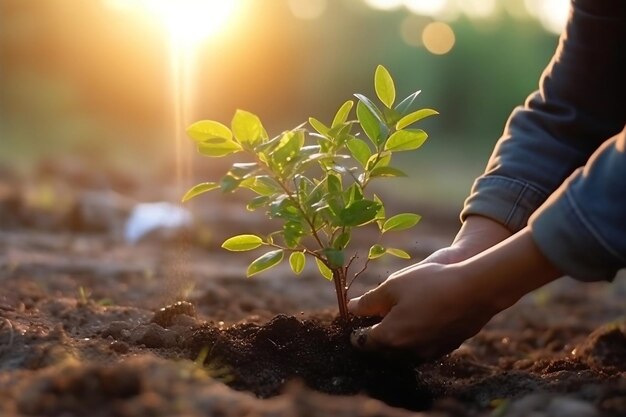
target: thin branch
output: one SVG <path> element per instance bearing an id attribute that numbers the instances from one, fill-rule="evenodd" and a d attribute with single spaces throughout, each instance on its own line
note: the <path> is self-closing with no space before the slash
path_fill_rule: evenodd
<path id="1" fill-rule="evenodd" d="M 346 290 L 347 292 L 351 287 L 352 285 L 361 274 L 366 270 L 371 259 L 368 257 L 364 265 L 361 270 L 356 273 L 347 285 Z"/>
<path id="2" fill-rule="evenodd" d="M 287 196 L 301 213 L 303 217 L 309 226 L 313 237 L 321 248 L 325 247 L 322 242 L 312 221 L 308 217 L 306 213 L 302 207 L 300 203 L 292 194 L 288 187 L 281 181 L 274 178 L 277 182 L 285 192 Z"/>
<path id="3" fill-rule="evenodd" d="M 345 267 L 346 275 L 353 262 L 357 257 L 358 256 L 358 252 L 355 252 L 351 257 L 348 262 L 346 266 Z"/>
<path id="4" fill-rule="evenodd" d="M 273 243 L 264 242 L 263 245 L 272 247 L 274 248 L 283 250 L 289 252 L 301 252 L 305 254 L 309 254 L 310 255 L 321 260 L 323 259 L 316 251 L 312 251 L 304 247 L 296 248 L 291 248 L 280 245 Z"/>

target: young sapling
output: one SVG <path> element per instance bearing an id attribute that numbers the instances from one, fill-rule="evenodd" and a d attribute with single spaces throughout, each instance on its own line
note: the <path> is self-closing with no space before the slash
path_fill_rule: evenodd
<path id="1" fill-rule="evenodd" d="M 380 237 L 388 232 L 408 229 L 419 222 L 421 216 L 411 213 L 402 213 L 387 217 L 382 199 L 370 191 L 369 186 L 373 180 L 407 176 L 403 171 L 391 165 L 394 153 L 415 150 L 422 146 L 428 136 L 423 130 L 408 127 L 421 120 L 438 113 L 431 109 L 410 110 L 420 90 L 411 94 L 394 106 L 396 93 L 393 79 L 385 68 L 378 65 L 374 79 L 375 92 L 382 105 L 377 105 L 364 95 L 356 94 L 356 119 L 350 117 L 355 101 L 349 100 L 342 104 L 329 125 L 312 117 L 305 123 L 270 138 L 258 116 L 238 109 L 231 122 L 230 128 L 216 121 L 204 120 L 192 124 L 186 132 L 196 142 L 199 152 L 208 157 L 224 157 L 233 153 L 247 158 L 236 162 L 218 182 L 204 182 L 193 187 L 183 197 L 183 202 L 203 193 L 216 189 L 229 193 L 242 188 L 251 190 L 255 196 L 246 204 L 249 211 L 264 209 L 269 219 L 279 219 L 281 227 L 265 236 L 250 234 L 237 235 L 226 240 L 221 246 L 230 251 L 248 251 L 260 248 L 269 250 L 248 265 L 247 276 L 252 276 L 277 265 L 288 255 L 290 267 L 296 275 L 303 271 L 307 257 L 314 259 L 321 275 L 334 282 L 340 316 L 347 320 L 347 292 L 355 279 L 365 271 L 370 261 L 388 255 L 409 259 L 409 254 L 401 249 L 379 244 Z M 367 258 L 361 268 L 348 279 L 357 254 L 351 251 L 350 242 L 353 229 L 376 223 L 379 235 L 376 242 L 371 244 Z"/>

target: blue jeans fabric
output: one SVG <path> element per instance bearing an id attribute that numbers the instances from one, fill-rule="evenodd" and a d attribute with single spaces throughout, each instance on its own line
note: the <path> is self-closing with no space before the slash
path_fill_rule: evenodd
<path id="1" fill-rule="evenodd" d="M 528 225 L 539 249 L 561 271 L 577 279 L 588 281 L 612 279 L 619 269 L 626 266 L 626 0 L 573 0 L 569 20 L 556 52 L 541 78 L 539 89 L 528 98 L 525 105 L 514 110 L 482 176 L 477 179 L 461 213 L 462 221 L 471 215 L 481 215 L 498 221 L 515 233 Z"/>

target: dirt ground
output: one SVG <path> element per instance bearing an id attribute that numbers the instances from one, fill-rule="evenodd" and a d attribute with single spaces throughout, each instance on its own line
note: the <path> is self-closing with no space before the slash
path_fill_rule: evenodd
<path id="1" fill-rule="evenodd" d="M 417 364 L 409 360 L 360 355 L 349 346 L 347 330 L 332 324 L 335 302 L 332 285 L 309 269 L 296 279 L 284 265 L 252 279 L 244 278 L 245 260 L 219 250 L 220 239 L 243 228 L 233 211 L 230 219 L 216 218 L 195 229 L 194 235 L 167 239 L 154 237 L 135 245 L 125 244 L 116 233 L 83 227 L 55 226 L 54 221 L 31 225 L 15 219 L 9 221 L 10 205 L 0 206 L 5 223 L 0 229 L 0 416 L 387 416 L 552 416 L 557 417 L 626 416 L 626 276 L 611 283 L 581 284 L 565 278 L 524 298 L 515 306 L 495 317 L 486 328 L 452 354 L 433 363 Z M 389 260 L 374 265 L 352 291 L 355 295 L 377 284 L 390 272 L 407 264 Z M 416 253 L 423 255 L 444 244 L 451 230 L 436 234 L 437 226 L 424 225 Z M 188 303 L 170 306 L 180 300 Z"/>

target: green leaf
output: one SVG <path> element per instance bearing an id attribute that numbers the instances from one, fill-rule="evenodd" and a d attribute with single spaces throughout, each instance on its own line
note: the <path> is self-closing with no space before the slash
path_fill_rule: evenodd
<path id="1" fill-rule="evenodd" d="M 411 257 L 408 253 L 403 250 L 395 248 L 387 248 L 385 253 L 404 259 L 410 259 Z"/>
<path id="2" fill-rule="evenodd" d="M 350 135 L 350 131 L 352 127 L 352 123 L 344 123 L 330 129 L 328 133 L 328 137 L 330 138 L 332 143 L 335 145 L 334 148 L 336 150 L 338 146 L 343 145 L 353 135 Z"/>
<path id="3" fill-rule="evenodd" d="M 415 99 L 421 92 L 421 90 L 420 90 L 413 93 L 408 96 L 397 105 L 394 109 L 395 111 L 401 115 L 404 115 L 409 112 L 409 110 L 413 103 Z"/>
<path id="4" fill-rule="evenodd" d="M 290 255 L 289 260 L 290 266 L 293 272 L 298 275 L 303 271 L 306 262 L 306 258 L 304 253 L 302 252 L 294 252 Z"/>
<path id="5" fill-rule="evenodd" d="M 376 145 L 379 143 L 379 139 L 381 135 L 381 125 L 380 123 L 369 109 L 361 101 L 357 105 L 357 109 L 356 111 L 358 119 L 362 129 L 371 141 Z"/>
<path id="6" fill-rule="evenodd" d="M 319 155 L 322 154 L 321 151 L 321 147 L 318 145 L 310 145 L 306 146 L 303 146 L 300 150 L 300 155 L 303 157 L 307 158 L 315 155 Z"/>
<path id="7" fill-rule="evenodd" d="M 283 194 L 281 195 L 275 196 L 274 200 L 270 203 L 269 208 L 270 217 L 275 218 L 279 218 L 288 220 L 299 221 L 301 216 L 299 211 L 291 199 L 289 199 L 287 194 Z"/>
<path id="8" fill-rule="evenodd" d="M 332 123 L 333 128 L 341 125 L 346 122 L 350 111 L 355 103 L 351 100 L 348 100 L 340 107 L 335 116 Z"/>
<path id="9" fill-rule="evenodd" d="M 218 138 L 225 139 L 229 141 L 232 140 L 232 132 L 224 125 L 218 122 L 209 120 L 203 120 L 194 123 L 187 128 L 186 132 L 192 139 L 198 142 Z"/>
<path id="10" fill-rule="evenodd" d="M 378 244 L 372 245 L 369 250 L 368 259 L 375 259 L 380 257 L 384 255 L 386 251 L 384 247 Z"/>
<path id="11" fill-rule="evenodd" d="M 436 110 L 430 109 L 421 109 L 407 115 L 403 117 L 397 122 L 396 127 L 397 130 L 400 130 L 418 121 L 430 116 L 440 114 Z"/>
<path id="12" fill-rule="evenodd" d="M 260 175 L 252 178 L 248 178 L 241 182 L 241 186 L 249 189 L 255 192 L 260 195 L 270 195 L 283 192 L 282 188 L 270 177 L 266 175 Z"/>
<path id="13" fill-rule="evenodd" d="M 355 181 L 344 193 L 344 200 L 347 205 L 351 204 L 356 201 L 363 199 L 363 191 L 360 185 Z"/>
<path id="14" fill-rule="evenodd" d="M 385 208 L 383 203 L 381 199 L 375 194 L 374 195 L 374 201 L 378 203 L 380 206 L 380 207 L 377 212 L 376 219 L 384 219 L 385 217 Z"/>
<path id="15" fill-rule="evenodd" d="M 233 177 L 232 175 L 225 175 L 220 181 L 220 187 L 222 192 L 224 193 L 231 192 L 237 189 L 241 183 L 242 181 L 241 179 Z"/>
<path id="16" fill-rule="evenodd" d="M 343 267 L 345 259 L 343 251 L 333 248 L 325 248 L 323 251 L 325 256 L 328 262 L 332 268 L 339 268 Z"/>
<path id="17" fill-rule="evenodd" d="M 335 249 L 342 250 L 347 246 L 350 240 L 351 236 L 350 230 L 346 230 L 338 235 L 335 239 L 333 243 L 333 246 Z"/>
<path id="18" fill-rule="evenodd" d="M 370 177 L 374 178 L 375 177 L 407 177 L 407 174 L 399 169 L 387 166 L 381 166 L 375 168 L 370 171 Z"/>
<path id="19" fill-rule="evenodd" d="M 353 157 L 364 167 L 366 166 L 367 162 L 371 155 L 371 149 L 362 139 L 353 138 L 348 140 L 346 144 Z"/>
<path id="20" fill-rule="evenodd" d="M 261 160 L 265 161 L 265 155 L 271 152 L 278 144 L 282 136 L 282 134 L 257 144 L 251 149 L 258 154 Z"/>
<path id="21" fill-rule="evenodd" d="M 236 178 L 244 179 L 248 177 L 253 173 L 259 169 L 259 165 L 255 162 L 250 163 L 234 163 L 228 173 Z"/>
<path id="22" fill-rule="evenodd" d="M 403 116 L 394 109 L 392 109 L 385 107 L 383 107 L 382 111 L 385 118 L 385 119 L 387 126 L 395 126 L 395 125 L 402 117 Z"/>
<path id="23" fill-rule="evenodd" d="M 241 110 L 237 110 L 232 120 L 231 124 L 232 130 L 236 138 L 240 143 L 254 145 L 264 139 L 267 139 L 267 134 L 258 116 L 249 112 Z"/>
<path id="24" fill-rule="evenodd" d="M 354 227 L 368 223 L 374 219 L 379 208 L 380 208 L 380 204 L 374 201 L 364 199 L 356 201 L 342 209 L 339 214 L 339 219 L 342 226 Z"/>
<path id="25" fill-rule="evenodd" d="M 315 258 L 316 263 L 319 271 L 320 271 L 321 275 L 328 280 L 332 280 L 333 278 L 333 274 L 331 270 L 321 261 L 317 258 Z"/>
<path id="26" fill-rule="evenodd" d="M 253 211 L 261 207 L 262 207 L 268 203 L 270 199 L 269 196 L 263 195 L 261 195 L 254 198 L 246 205 L 246 209 L 249 211 Z"/>
<path id="27" fill-rule="evenodd" d="M 420 220 L 421 216 L 416 214 L 410 213 L 404 213 L 393 216 L 386 220 L 383 226 L 382 230 L 383 234 L 385 232 L 394 230 L 395 231 L 407 229 L 417 224 Z"/>
<path id="28" fill-rule="evenodd" d="M 295 162 L 295 158 L 299 155 L 300 150 L 304 143 L 304 132 L 300 129 L 295 131 L 289 131 L 284 133 L 278 145 L 270 155 L 272 160 L 277 166 L 280 172 L 284 173 L 287 166 Z"/>
<path id="29" fill-rule="evenodd" d="M 366 165 L 366 170 L 371 171 L 377 167 L 381 167 L 388 166 L 391 160 L 391 151 L 384 151 L 379 154 L 377 153 L 372 155 L 369 159 Z"/>
<path id="30" fill-rule="evenodd" d="M 203 155 L 211 157 L 222 157 L 229 154 L 241 151 L 242 147 L 234 141 L 228 139 L 222 138 L 212 138 L 199 143 L 198 144 L 198 151 Z"/>
<path id="31" fill-rule="evenodd" d="M 247 277 L 250 277 L 275 266 L 281 262 L 285 252 L 281 249 L 278 250 L 272 251 L 265 254 L 255 260 L 248 266 L 247 273 Z"/>
<path id="32" fill-rule="evenodd" d="M 306 233 L 301 223 L 296 221 L 287 221 L 283 227 L 283 233 L 285 240 L 286 245 L 291 248 L 297 246 L 300 240 Z"/>
<path id="33" fill-rule="evenodd" d="M 375 72 L 375 87 L 376 93 L 379 99 L 389 108 L 391 108 L 395 99 L 396 92 L 393 80 L 387 69 L 383 65 L 378 65 Z"/>
<path id="34" fill-rule="evenodd" d="M 385 124 L 385 119 L 382 113 L 374 103 L 367 97 L 361 94 L 354 94 L 354 96 L 360 100 L 358 101 L 367 107 L 367 108 L 383 127 Z"/>
<path id="35" fill-rule="evenodd" d="M 329 172 L 327 178 L 328 192 L 332 194 L 337 194 L 341 193 L 343 189 L 342 185 L 341 178 L 340 176 L 331 172 Z"/>
<path id="36" fill-rule="evenodd" d="M 391 135 L 387 141 L 386 141 L 384 149 L 391 151 L 405 151 L 417 149 L 425 142 L 428 136 L 423 130 L 418 129 L 416 130 L 403 130 L 397 131 Z"/>
<path id="37" fill-rule="evenodd" d="M 343 196 L 339 193 L 334 193 L 326 196 L 325 200 L 329 207 L 330 212 L 326 214 L 328 214 L 327 220 L 333 225 L 342 225 L 339 215 L 344 208 Z"/>
<path id="38" fill-rule="evenodd" d="M 222 244 L 222 248 L 231 251 L 247 251 L 252 250 L 257 248 L 263 244 L 263 239 L 257 235 L 247 234 L 243 234 L 232 237 L 228 239 Z"/>
<path id="39" fill-rule="evenodd" d="M 196 185 L 189 189 L 182 198 L 183 203 L 200 194 L 219 188 L 218 184 L 214 182 L 205 182 Z"/>
<path id="40" fill-rule="evenodd" d="M 323 123 L 317 119 L 313 117 L 309 117 L 309 124 L 320 134 L 324 136 L 326 136 L 327 135 L 330 128 L 328 127 Z"/>

